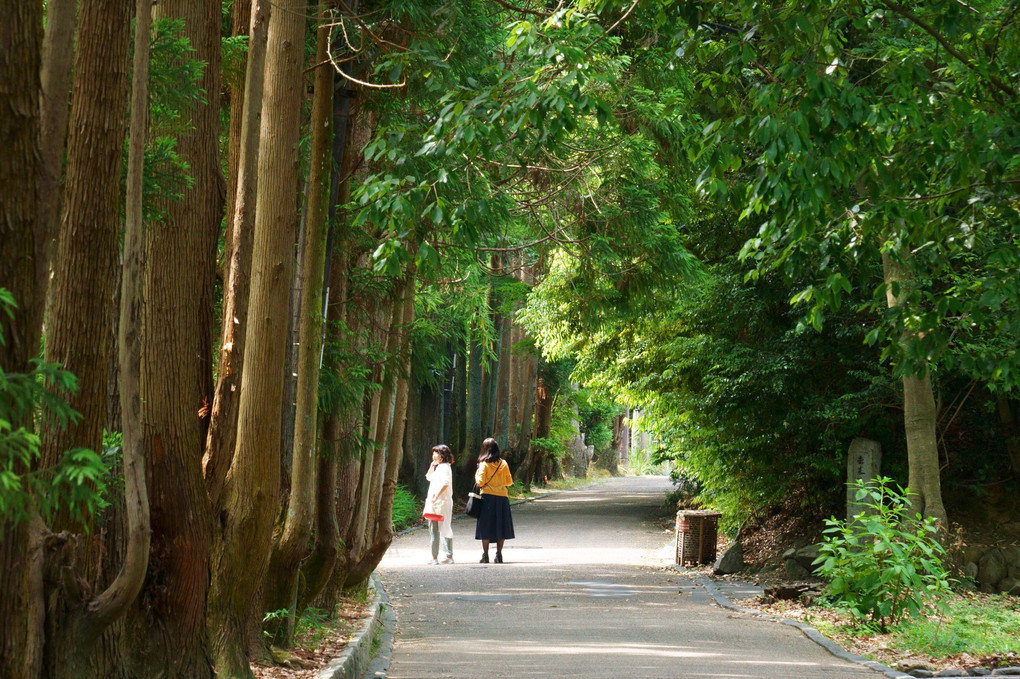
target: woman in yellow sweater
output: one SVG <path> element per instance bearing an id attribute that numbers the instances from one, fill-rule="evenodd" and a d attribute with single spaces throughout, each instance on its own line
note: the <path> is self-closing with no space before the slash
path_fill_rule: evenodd
<path id="1" fill-rule="evenodd" d="M 495 563 L 503 563 L 502 552 L 504 541 L 515 537 L 507 489 L 513 482 L 508 465 L 501 457 L 497 442 L 492 438 L 487 438 L 482 443 L 475 480 L 483 497 L 482 510 L 476 521 L 475 539 L 482 540 L 483 555 L 479 563 L 489 563 L 489 546 L 492 541 L 496 542 Z"/>

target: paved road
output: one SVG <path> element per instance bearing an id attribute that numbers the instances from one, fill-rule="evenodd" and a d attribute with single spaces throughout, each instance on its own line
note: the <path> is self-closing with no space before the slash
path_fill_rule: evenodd
<path id="1" fill-rule="evenodd" d="M 882 674 L 832 656 L 794 628 L 742 616 L 718 607 L 695 582 L 667 566 L 672 562 L 673 537 L 657 520 L 669 479 L 655 477 L 614 479 L 594 488 L 557 494 L 513 507 L 517 539 L 506 543 L 504 564 L 479 564 L 480 544 L 473 540 L 473 520 L 455 519 L 454 566 L 428 566 L 428 536 L 422 529 L 397 538 L 378 571 L 398 619 L 389 679 L 582 677 L 588 678 L 805 678 L 875 679 Z"/>

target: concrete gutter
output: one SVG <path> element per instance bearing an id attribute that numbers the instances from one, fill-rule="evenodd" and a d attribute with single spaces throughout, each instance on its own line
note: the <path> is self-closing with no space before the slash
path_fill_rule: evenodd
<path id="1" fill-rule="evenodd" d="M 377 575 L 373 573 L 370 580 L 370 594 L 373 598 L 369 615 L 338 657 L 331 660 L 327 666 L 314 675 L 314 679 L 358 679 L 364 675 L 371 676 L 365 672 L 373 661 L 373 642 L 377 639 L 385 645 L 387 633 L 389 637 L 389 648 L 391 652 L 395 622 L 393 613 Z M 389 663 L 389 654 L 387 654 L 386 667 Z"/>
<path id="2" fill-rule="evenodd" d="M 893 679 L 907 678 L 912 679 L 912 675 L 900 671 L 858 655 L 851 653 L 823 635 L 815 628 L 805 623 L 777 616 L 737 605 L 728 599 L 710 579 L 700 575 L 694 575 L 689 573 L 721 607 L 751 616 L 773 621 L 800 629 L 804 635 L 819 645 L 835 657 L 867 667 Z M 686 571 L 683 567 L 674 566 L 677 570 Z"/>

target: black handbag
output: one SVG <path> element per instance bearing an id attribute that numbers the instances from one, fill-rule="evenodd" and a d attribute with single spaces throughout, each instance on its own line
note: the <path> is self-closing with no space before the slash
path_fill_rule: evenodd
<path id="1" fill-rule="evenodd" d="M 484 497 L 479 486 L 476 482 L 468 496 L 465 508 L 465 514 L 472 518 L 478 518 L 481 514 Z M 490 475 L 482 487 L 484 487 L 496 472 L 500 469 L 503 461 Z"/>
<path id="2" fill-rule="evenodd" d="M 467 501 L 465 507 L 465 514 L 470 517 L 477 518 L 480 516 L 484 499 L 480 492 L 480 488 L 476 482 L 473 487 L 471 492 L 469 492 Z"/>

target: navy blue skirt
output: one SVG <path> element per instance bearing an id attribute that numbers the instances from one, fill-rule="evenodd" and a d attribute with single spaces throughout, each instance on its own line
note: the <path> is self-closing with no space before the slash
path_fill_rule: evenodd
<path id="1" fill-rule="evenodd" d="M 495 541 L 512 539 L 515 537 L 509 501 L 508 497 L 492 495 L 483 495 L 482 511 L 476 521 L 475 539 Z"/>

